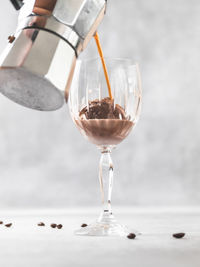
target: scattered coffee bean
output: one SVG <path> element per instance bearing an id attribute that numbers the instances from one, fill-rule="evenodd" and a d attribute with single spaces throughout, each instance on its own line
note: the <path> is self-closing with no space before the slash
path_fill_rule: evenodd
<path id="1" fill-rule="evenodd" d="M 8 39 L 9 43 L 13 43 L 14 39 L 15 41 L 15 36 L 13 34 L 12 36 L 8 36 Z"/>
<path id="2" fill-rule="evenodd" d="M 38 223 L 38 226 L 44 226 L 46 225 L 42 222 Z"/>
<path id="3" fill-rule="evenodd" d="M 57 226 L 57 224 L 53 223 L 50 225 L 52 228 L 56 228 Z"/>
<path id="4" fill-rule="evenodd" d="M 172 237 L 179 239 L 184 237 L 185 235 L 185 233 L 176 233 L 172 235 L 174 236 Z"/>
<path id="5" fill-rule="evenodd" d="M 3 224 L 3 221 L 0 221 L 0 224 Z"/>
<path id="6" fill-rule="evenodd" d="M 83 227 L 87 227 L 88 225 L 84 223 L 80 226 Z"/>
<path id="7" fill-rule="evenodd" d="M 129 233 L 127 236 L 127 238 L 131 239 L 135 239 L 136 235 L 133 233 Z"/>
<path id="8" fill-rule="evenodd" d="M 4 225 L 7 227 L 11 227 L 12 225 L 12 223 L 9 223 Z"/>
<path id="9" fill-rule="evenodd" d="M 59 229 L 60 229 L 64 226 L 62 224 L 58 224 L 57 227 Z"/>

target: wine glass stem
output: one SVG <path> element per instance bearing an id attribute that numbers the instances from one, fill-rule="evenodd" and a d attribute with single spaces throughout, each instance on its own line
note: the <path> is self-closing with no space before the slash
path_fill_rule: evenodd
<path id="1" fill-rule="evenodd" d="M 99 177 L 101 194 L 103 207 L 103 213 L 112 214 L 111 205 L 111 198 L 113 183 L 113 163 L 111 157 L 111 151 L 109 148 L 105 148 L 101 150 L 101 156 L 99 166 Z"/>

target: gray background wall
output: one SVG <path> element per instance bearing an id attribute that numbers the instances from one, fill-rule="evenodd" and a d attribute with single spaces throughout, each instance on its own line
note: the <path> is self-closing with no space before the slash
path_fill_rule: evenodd
<path id="1" fill-rule="evenodd" d="M 200 74 L 200 0 L 124 0 L 109 0 L 107 14 L 99 29 L 105 55 L 116 57 L 130 57 L 139 62 L 142 74 L 143 90 L 143 106 L 140 121 L 131 135 L 114 151 L 113 156 L 115 167 L 115 183 L 113 195 L 114 204 L 133 205 L 200 205 L 200 119 Z M 73 124 L 70 118 L 67 105 L 57 112 L 38 112 L 21 107 L 0 95 L 0 208 L 47 207 L 67 207 L 77 205 L 98 205 L 100 198 L 97 171 L 99 156 L 97 149 L 83 138 Z M 16 25 L 17 13 L 13 10 L 8 0 L 2 0 L 0 14 L 0 51 L 5 47 L 7 36 L 14 32 Z M 93 57 L 97 55 L 93 39 L 81 57 Z"/>

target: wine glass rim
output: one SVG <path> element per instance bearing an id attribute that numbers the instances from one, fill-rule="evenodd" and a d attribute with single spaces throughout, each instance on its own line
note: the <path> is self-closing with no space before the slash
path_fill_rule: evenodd
<path id="1" fill-rule="evenodd" d="M 133 62 L 133 65 L 138 65 L 138 62 L 133 60 L 132 58 L 120 57 L 114 57 L 104 56 L 104 59 L 107 60 L 120 61 L 129 62 Z M 83 62 L 88 62 L 100 60 L 101 58 L 99 55 L 98 57 L 88 58 L 78 59 L 78 61 Z"/>

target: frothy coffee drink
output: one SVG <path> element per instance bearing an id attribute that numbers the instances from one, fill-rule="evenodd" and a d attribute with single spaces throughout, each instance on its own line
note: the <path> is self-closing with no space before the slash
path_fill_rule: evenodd
<path id="1" fill-rule="evenodd" d="M 90 101 L 88 106 L 83 108 L 79 113 L 79 118 L 74 121 L 81 132 L 81 133 L 89 139 L 89 141 L 99 146 L 104 145 L 116 145 L 120 143 L 124 139 L 125 139 L 130 132 L 134 124 L 126 115 L 124 109 L 118 104 L 114 105 L 114 100 L 109 98 L 105 98 L 101 100 L 96 100 Z"/>

